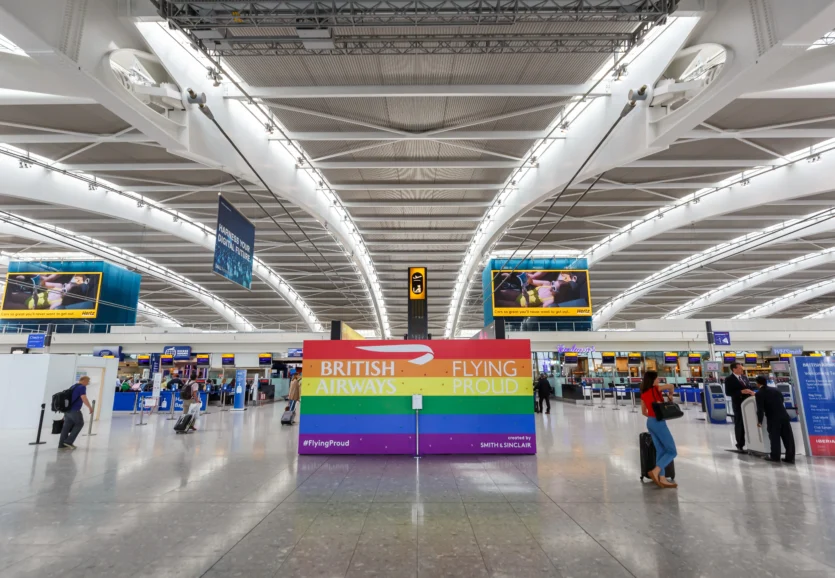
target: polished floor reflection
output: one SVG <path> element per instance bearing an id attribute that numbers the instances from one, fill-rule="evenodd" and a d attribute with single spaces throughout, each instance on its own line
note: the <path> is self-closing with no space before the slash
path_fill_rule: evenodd
<path id="1" fill-rule="evenodd" d="M 0 450 L 0 576 L 69 577 L 124 576 L 475 577 L 762 576 L 835 577 L 835 460 L 799 458 L 796 466 L 777 465 L 729 452 L 731 426 L 707 426 L 693 410 L 670 426 L 678 445 L 677 490 L 664 490 L 639 482 L 638 435 L 644 420 L 636 413 L 553 403 L 551 415 L 537 415 L 539 455 L 512 457 L 297 457 L 293 428 L 279 425 L 282 406 L 267 406 L 236 414 L 213 409 L 196 435 L 176 436 L 164 416 L 152 416 L 149 426 L 136 426 L 134 416 L 121 416 L 94 437 L 79 437 L 74 453 L 58 453 L 54 435 L 47 445 L 33 449 L 31 432 L 3 432 Z"/>

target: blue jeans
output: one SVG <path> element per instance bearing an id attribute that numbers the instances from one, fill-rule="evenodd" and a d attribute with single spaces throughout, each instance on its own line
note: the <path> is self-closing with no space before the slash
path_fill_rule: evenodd
<path id="1" fill-rule="evenodd" d="M 665 421 L 659 421 L 654 417 L 647 417 L 647 428 L 653 440 L 654 445 L 656 449 L 656 464 L 660 469 L 660 476 L 664 476 L 666 466 L 670 464 L 677 455 L 677 452 L 674 440 Z"/>

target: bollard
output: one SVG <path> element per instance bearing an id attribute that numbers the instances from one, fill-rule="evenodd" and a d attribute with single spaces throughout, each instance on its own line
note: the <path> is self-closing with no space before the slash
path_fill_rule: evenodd
<path id="1" fill-rule="evenodd" d="M 635 389 L 630 387 L 632 405 L 631 412 L 635 413 L 636 411 L 637 413 L 637 408 L 635 402 Z"/>
<path id="2" fill-rule="evenodd" d="M 170 413 L 170 417 L 165 421 L 169 421 L 177 419 L 175 416 L 176 394 L 174 390 L 171 390 Z"/>
<path id="3" fill-rule="evenodd" d="M 96 400 L 92 400 L 92 409 L 89 422 L 88 433 L 82 435 L 86 437 L 91 437 L 97 435 L 92 433 L 93 422 L 95 417 Z"/>
<path id="4" fill-rule="evenodd" d="M 140 423 L 134 425 L 142 426 L 147 425 L 144 421 L 144 400 L 143 402 L 143 407 L 140 408 Z"/>
<path id="5" fill-rule="evenodd" d="M 226 397 L 226 393 L 225 389 L 221 389 L 221 405 L 222 407 L 221 411 L 228 411 L 230 410 L 226 408 L 226 402 L 225 404 Z"/>
<path id="6" fill-rule="evenodd" d="M 41 445 L 46 443 L 45 441 L 41 441 L 41 434 L 45 411 L 45 402 L 41 406 L 41 410 L 39 420 L 38 430 L 35 442 L 30 442 L 29 445 Z"/>
<path id="7" fill-rule="evenodd" d="M 138 413 L 138 409 L 139 391 L 135 391 L 135 399 L 134 410 L 131 415 L 135 415 Z"/>

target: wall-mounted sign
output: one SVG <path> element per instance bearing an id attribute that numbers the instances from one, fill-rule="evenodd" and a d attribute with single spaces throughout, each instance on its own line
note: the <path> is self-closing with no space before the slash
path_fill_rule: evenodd
<path id="1" fill-rule="evenodd" d="M 272 366 L 272 353 L 260 353 L 259 356 L 259 366 Z"/>
<path id="2" fill-rule="evenodd" d="M 166 345 L 164 348 L 162 353 L 169 355 L 172 355 L 175 360 L 189 360 L 191 357 L 191 346 L 173 345 Z"/>
<path id="3" fill-rule="evenodd" d="M 221 360 L 222 366 L 234 366 L 235 364 L 235 355 L 233 354 L 222 354 L 221 356 Z"/>
<path id="4" fill-rule="evenodd" d="M 426 300 L 426 267 L 409 267 L 409 300 Z"/>
<path id="5" fill-rule="evenodd" d="M 664 352 L 664 363 L 667 365 L 674 365 L 678 363 L 678 352 Z"/>
<path id="6" fill-rule="evenodd" d="M 787 354 L 796 355 L 802 355 L 803 351 L 803 346 L 772 346 L 771 351 L 773 355 Z"/>
<path id="7" fill-rule="evenodd" d="M 27 347 L 31 349 L 35 349 L 44 348 L 45 344 L 46 334 L 42 333 L 30 333 L 27 338 Z"/>
<path id="8" fill-rule="evenodd" d="M 174 355 L 161 354 L 160 357 L 160 365 L 163 367 L 170 367 L 174 365 Z"/>
<path id="9" fill-rule="evenodd" d="M 590 354 L 595 352 L 595 346 L 581 346 L 579 347 L 575 344 L 571 346 L 568 346 L 560 344 L 558 347 L 558 353 Z"/>
<path id="10" fill-rule="evenodd" d="M 688 355 L 688 365 L 700 365 L 702 361 L 702 357 L 701 353 L 691 352 Z"/>
<path id="11" fill-rule="evenodd" d="M 602 359 L 601 364 L 604 365 L 614 365 L 616 356 L 615 352 L 603 352 L 601 355 Z"/>
<path id="12" fill-rule="evenodd" d="M 196 354 L 196 365 L 201 366 L 206 366 L 210 365 L 210 354 Z"/>
<path id="13" fill-rule="evenodd" d="M 151 360 L 150 359 L 150 355 L 145 355 L 139 354 L 141 355 L 137 355 L 137 365 L 140 367 L 150 367 Z"/>
<path id="14" fill-rule="evenodd" d="M 118 358 L 121 354 L 121 346 L 117 345 L 113 345 L 109 346 L 95 346 L 93 350 L 93 356 L 100 357 L 111 357 Z"/>

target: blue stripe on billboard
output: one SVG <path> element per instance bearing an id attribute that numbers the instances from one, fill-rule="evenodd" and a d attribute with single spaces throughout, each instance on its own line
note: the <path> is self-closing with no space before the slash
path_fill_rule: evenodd
<path id="1" fill-rule="evenodd" d="M 219 194 L 217 228 L 213 267 L 214 272 L 247 289 L 251 289 L 255 235 L 255 226 L 229 202 Z"/>

